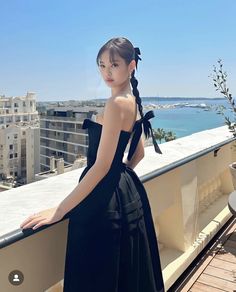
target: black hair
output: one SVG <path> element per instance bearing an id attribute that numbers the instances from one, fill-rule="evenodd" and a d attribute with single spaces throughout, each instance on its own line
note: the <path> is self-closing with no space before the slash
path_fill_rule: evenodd
<path id="1" fill-rule="evenodd" d="M 109 51 L 110 57 L 109 59 L 111 63 L 114 62 L 114 58 L 115 54 L 117 54 L 122 58 L 123 58 L 126 64 L 129 65 L 132 60 L 136 60 L 136 67 L 137 69 L 138 60 L 142 59 L 137 55 L 141 53 L 140 52 L 139 48 L 135 48 L 132 44 L 127 38 L 123 37 L 117 37 L 111 39 L 104 44 L 100 49 L 97 55 L 96 62 L 98 66 L 99 64 L 99 59 L 103 52 L 107 50 Z M 141 118 L 144 116 L 143 112 L 142 101 L 139 95 L 139 92 L 137 87 L 138 85 L 138 81 L 135 77 L 135 70 L 133 70 L 131 74 L 131 78 L 130 80 L 132 87 L 132 92 L 135 97 L 137 103 Z"/>
<path id="2" fill-rule="evenodd" d="M 115 55 L 116 54 L 123 58 L 126 64 L 129 65 L 132 60 L 135 60 L 136 64 L 136 68 L 137 70 L 138 60 L 142 59 L 138 56 L 141 54 L 138 47 L 133 47 L 132 43 L 126 38 L 122 37 L 117 37 L 111 39 L 104 44 L 100 49 L 97 55 L 96 62 L 99 67 L 99 59 L 103 52 L 108 50 L 109 54 L 109 60 L 113 64 Z M 141 122 L 143 122 L 143 128 L 144 134 L 146 139 L 152 137 L 154 148 L 157 153 L 162 154 L 162 153 L 155 139 L 150 121 L 147 120 L 155 116 L 153 111 L 147 112 L 144 117 L 143 110 L 142 101 L 139 95 L 138 86 L 138 81 L 135 77 L 135 68 L 131 74 L 130 81 L 133 89 L 132 92 L 135 97 L 136 103 L 137 103 L 141 118 Z M 136 141 L 138 139 L 139 131 L 134 131 L 134 144 Z M 133 154 L 132 143 L 131 141 L 131 151 L 128 156 L 129 161 Z"/>

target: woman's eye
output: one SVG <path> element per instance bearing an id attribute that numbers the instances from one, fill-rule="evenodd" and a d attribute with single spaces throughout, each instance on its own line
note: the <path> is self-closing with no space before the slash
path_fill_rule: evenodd
<path id="1" fill-rule="evenodd" d="M 100 64 L 99 67 L 104 68 L 106 67 L 102 64 Z M 114 64 L 116 63 L 112 64 L 112 66 L 117 67 L 118 67 L 118 64 Z"/>

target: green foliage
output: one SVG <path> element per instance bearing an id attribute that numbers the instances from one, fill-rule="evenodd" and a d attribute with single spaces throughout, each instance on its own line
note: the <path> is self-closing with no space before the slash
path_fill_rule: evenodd
<path id="1" fill-rule="evenodd" d="M 161 144 L 161 140 L 164 139 L 166 142 L 176 139 L 176 136 L 174 132 L 170 131 L 166 132 L 163 128 L 156 128 L 158 129 L 153 129 L 153 133 L 156 140 L 157 139 Z"/>
<path id="2" fill-rule="evenodd" d="M 229 89 L 227 86 L 227 72 L 223 70 L 223 66 L 221 58 L 217 61 L 218 65 L 218 66 L 213 65 L 213 72 L 214 72 L 211 76 L 213 80 L 214 84 L 215 90 L 220 92 L 227 100 L 232 108 L 232 109 L 235 115 L 236 112 L 235 102 L 234 100 L 231 93 L 229 93 Z M 223 115 L 225 119 L 225 123 L 228 127 L 231 133 L 232 132 L 234 137 L 236 137 L 236 126 L 235 122 L 231 122 L 228 116 L 227 118 L 223 112 L 225 108 L 222 104 L 218 109 L 219 112 Z"/>

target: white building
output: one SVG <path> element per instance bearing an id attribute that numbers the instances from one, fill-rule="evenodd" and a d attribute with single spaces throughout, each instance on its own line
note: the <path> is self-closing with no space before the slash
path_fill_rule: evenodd
<path id="1" fill-rule="evenodd" d="M 41 171 L 45 171 L 52 170 L 52 158 L 54 157 L 57 162 L 62 158 L 66 166 L 72 166 L 79 157 L 82 157 L 82 161 L 86 157 L 88 144 L 88 135 L 82 127 L 83 120 L 86 118 L 91 118 L 93 114 L 101 111 L 101 109 L 96 107 L 71 107 L 64 106 L 60 107 L 54 107 L 47 110 L 45 115 L 41 115 L 40 120 L 40 128 L 41 166 Z"/>
<path id="2" fill-rule="evenodd" d="M 12 177 L 12 179 L 21 179 L 25 183 L 29 183 L 33 181 L 36 173 L 40 172 L 40 138 L 39 117 L 36 108 L 36 102 L 35 93 L 27 92 L 26 96 L 20 97 L 10 97 L 0 96 L 0 181 L 3 181 Z"/>

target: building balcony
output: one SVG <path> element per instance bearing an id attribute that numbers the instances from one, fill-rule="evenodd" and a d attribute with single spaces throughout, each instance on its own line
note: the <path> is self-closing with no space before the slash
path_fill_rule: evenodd
<path id="1" fill-rule="evenodd" d="M 55 122 L 72 123 L 82 123 L 83 121 L 82 119 L 82 121 L 77 118 L 73 117 L 65 116 L 41 116 L 40 119 L 40 121 L 49 122 Z"/>
<path id="2" fill-rule="evenodd" d="M 227 205 L 229 195 L 234 189 L 228 164 L 236 160 L 235 139 L 226 126 L 200 132 L 159 145 L 163 153 L 161 156 L 155 153 L 152 146 L 145 147 L 145 158 L 136 166 L 135 171 L 144 185 L 149 198 L 158 241 L 163 275 L 166 292 L 171 288 L 204 249 L 210 241 L 233 217 Z M 22 232 L 19 226 L 28 216 L 41 210 L 57 206 L 75 187 L 84 168 L 78 169 L 0 193 L 0 258 L 1 266 L 0 275 L 1 291 L 48 292 L 63 291 L 63 281 L 68 222 L 68 218 L 48 226 L 43 226 L 37 230 L 27 229 Z M 14 269 L 22 272 L 24 276 L 24 282 L 16 288 L 8 280 L 8 276 Z"/>

